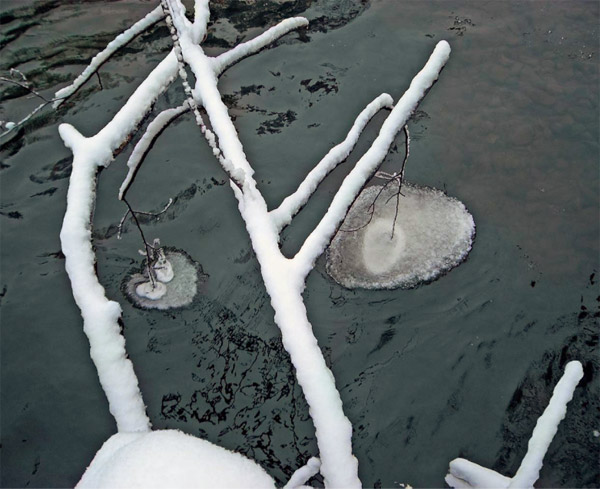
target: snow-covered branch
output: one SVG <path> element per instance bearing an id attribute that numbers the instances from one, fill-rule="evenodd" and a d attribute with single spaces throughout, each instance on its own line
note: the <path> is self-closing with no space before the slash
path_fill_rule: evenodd
<path id="1" fill-rule="evenodd" d="M 308 461 L 304 466 L 298 469 L 294 472 L 289 480 L 283 489 L 297 489 L 303 487 L 307 487 L 303 485 L 312 477 L 318 473 L 320 468 L 321 464 L 320 460 L 316 457 L 311 457 Z"/>
<path id="2" fill-rule="evenodd" d="M 557 430 L 560 423 L 566 415 L 567 405 L 571 400 L 577 385 L 583 376 L 583 369 L 581 363 L 577 361 L 572 361 L 567 364 L 563 375 L 555 388 L 551 399 L 543 414 L 538 420 L 528 444 L 528 450 L 520 466 L 508 487 L 513 488 L 533 487 L 534 482 L 539 478 L 539 473 L 543 464 L 543 459 Z"/>
<path id="3" fill-rule="evenodd" d="M 172 50 L 138 87 L 125 104 L 113 118 L 94 138 L 101 140 L 112 151 L 117 151 L 137 128 L 142 120 L 150 110 L 157 98 L 176 78 L 178 65 L 175 54 Z M 103 165 L 110 164 L 110 160 Z"/>
<path id="4" fill-rule="evenodd" d="M 56 108 L 68 97 L 74 93 L 95 73 L 102 64 L 106 61 L 119 49 L 127 44 L 145 30 L 156 23 L 165 16 L 160 6 L 153 10 L 143 18 L 119 35 L 107 45 L 105 49 L 96 55 L 82 73 L 76 78 L 72 84 L 57 91 L 54 97 L 58 99 L 54 102 L 53 107 Z"/>
<path id="5" fill-rule="evenodd" d="M 309 173 L 296 191 L 284 199 L 279 207 L 270 212 L 271 218 L 279 231 L 289 224 L 294 216 L 305 204 L 325 177 L 342 162 L 346 159 L 356 144 L 362 132 L 371 119 L 383 108 L 393 108 L 393 98 L 387 94 L 382 94 L 376 98 L 359 114 L 344 141 L 333 147 L 327 154 Z"/>
<path id="6" fill-rule="evenodd" d="M 74 157 L 67 198 L 67 207 L 60 236 L 62 249 L 66 259 L 65 266 L 70 279 L 74 298 L 81 311 L 84 322 L 84 330 L 90 342 L 90 355 L 96 366 L 101 384 L 109 402 L 109 408 L 115 419 L 119 431 L 127 432 L 150 431 L 150 425 L 138 385 L 138 381 L 125 349 L 125 340 L 120 331 L 119 319 L 121 314 L 121 309 L 118 303 L 107 299 L 104 290 L 95 273 L 95 256 L 91 239 L 90 219 L 95 202 L 96 177 L 98 168 L 96 158 L 103 160 L 111 154 L 105 150 L 92 144 L 71 126 L 63 123 L 60 127 L 60 133 L 65 143 L 73 152 Z"/>
<path id="7" fill-rule="evenodd" d="M 303 17 L 287 18 L 255 38 L 246 42 L 240 44 L 228 51 L 212 59 L 211 61 L 213 65 L 215 74 L 218 76 L 229 67 L 243 58 L 254 54 L 284 35 L 294 30 L 308 25 L 308 20 Z"/>
<path id="8" fill-rule="evenodd" d="M 294 260 L 306 276 L 310 272 L 316 259 L 324 250 L 331 240 L 353 201 L 384 159 L 390 148 L 398 131 L 400 131 L 427 91 L 437 79 L 450 54 L 450 45 L 445 41 L 440 41 L 436 46 L 426 65 L 413 79 L 408 90 L 404 94 L 398 102 L 382 126 L 378 136 L 367 151 L 344 180 L 325 215 L 313 231 L 307 238 Z"/>
<path id="9" fill-rule="evenodd" d="M 191 34 L 193 42 L 198 44 L 201 43 L 206 34 L 207 25 L 210 17 L 209 5 L 209 0 L 195 0 L 194 7 L 194 21 Z"/>
<path id="10" fill-rule="evenodd" d="M 577 385 L 583 376 L 583 369 L 580 361 L 571 361 L 566 365 L 564 373 L 554 389 L 552 397 L 543 414 L 539 417 L 528 444 L 528 450 L 515 476 L 511 479 L 460 457 L 450 462 L 449 471 L 445 479 L 450 486 L 456 488 L 504 488 L 527 489 L 532 488 L 539 477 L 539 473 L 543 464 L 543 460 L 561 421 L 566 415 L 567 405 L 571 400 Z"/>
<path id="11" fill-rule="evenodd" d="M 176 108 L 166 109 L 156 116 L 148 126 L 142 138 L 138 141 L 129 158 L 127 164 L 129 170 L 119 190 L 119 200 L 122 200 L 124 195 L 130 186 L 134 176 L 150 148 L 160 133 L 174 120 L 190 108 L 186 103 Z"/>

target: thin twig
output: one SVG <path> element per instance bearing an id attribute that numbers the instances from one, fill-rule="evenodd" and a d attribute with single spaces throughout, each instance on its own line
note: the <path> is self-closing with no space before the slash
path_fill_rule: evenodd
<path id="1" fill-rule="evenodd" d="M 154 277 L 154 272 L 151 265 L 152 259 L 150 253 L 150 249 L 154 250 L 154 247 L 148 243 L 146 239 L 140 224 L 138 220 L 135 212 L 125 198 L 122 198 L 123 202 L 127 205 L 128 209 L 132 216 L 137 227 L 139 231 L 145 246 L 145 250 L 147 259 L 146 268 L 147 266 L 148 275 L 152 285 L 152 288 L 155 288 L 156 284 Z"/>
<path id="2" fill-rule="evenodd" d="M 375 174 L 375 178 L 386 179 L 387 181 L 380 189 L 372 202 L 368 208 L 369 218 L 366 223 L 356 228 L 350 229 L 344 229 L 340 228 L 339 231 L 346 232 L 355 232 L 366 227 L 372 221 L 374 214 L 376 201 L 391 182 L 395 182 L 398 183 L 398 188 L 396 192 L 385 201 L 384 206 L 393 198 L 396 197 L 395 211 L 390 239 L 394 238 L 395 229 L 399 208 L 400 196 L 404 196 L 401 191 L 404 178 L 405 167 L 407 162 L 410 150 L 410 137 L 407 124 L 403 128 L 405 135 L 405 156 L 402 163 L 400 171 L 392 174 L 383 171 L 379 171 Z"/>
<path id="3" fill-rule="evenodd" d="M 0 138 L 1 138 L 21 126 L 30 119 L 47 105 L 56 101 L 60 100 L 65 97 L 57 97 L 49 100 L 31 87 L 31 83 L 22 72 L 16 69 L 12 68 L 10 72 L 12 76 L 15 72 L 21 76 L 22 82 L 13 79 L 0 76 L 0 81 L 2 81 L 20 86 L 28 91 L 32 94 L 45 101 L 37 107 L 25 117 L 0 134 Z"/>
<path id="4" fill-rule="evenodd" d="M 173 199 L 171 197 L 167 204 L 160 212 L 156 213 L 141 211 L 133 211 L 135 214 L 139 214 L 152 216 L 157 217 L 161 215 L 166 212 L 173 203 Z M 132 211 L 129 208 L 123 216 L 118 226 L 118 230 L 117 239 L 121 239 L 122 231 L 123 226 L 127 217 Z"/>
<path id="5" fill-rule="evenodd" d="M 103 90 L 103 87 L 99 71 L 96 71 L 96 75 L 100 86 L 100 90 Z"/>
<path id="6" fill-rule="evenodd" d="M 40 98 L 46 102 L 47 103 L 52 102 L 29 86 L 29 82 L 27 80 L 25 83 L 17 81 L 16 80 L 0 76 L 0 81 L 2 81 L 20 86 L 20 87 L 25 89 L 31 93 L 32 94 Z"/>

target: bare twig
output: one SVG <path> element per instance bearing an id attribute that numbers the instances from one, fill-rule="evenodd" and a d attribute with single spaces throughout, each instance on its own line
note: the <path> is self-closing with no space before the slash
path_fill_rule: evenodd
<path id="1" fill-rule="evenodd" d="M 153 288 L 155 288 L 156 284 L 155 273 L 152 267 L 155 248 L 152 244 L 151 246 L 146 239 L 140 224 L 137 218 L 136 213 L 125 198 L 122 198 L 123 202 L 127 205 L 128 209 L 128 213 L 131 214 L 138 229 L 140 233 L 142 240 L 144 243 L 144 248 L 147 260 L 146 265 L 148 276 Z M 122 220 L 123 222 L 127 214 L 127 212 Z M 171 199 L 169 204 L 170 206 Z"/>
<path id="2" fill-rule="evenodd" d="M 98 80 L 99 86 L 100 86 L 100 90 L 103 90 L 103 86 L 100 75 L 99 71 L 95 71 L 97 72 L 95 73 Z"/>
<path id="3" fill-rule="evenodd" d="M 24 81 L 18 81 L 11 78 L 0 76 L 0 81 L 14 84 L 23 88 L 30 92 L 32 94 L 42 99 L 47 103 L 52 102 L 45 97 L 35 90 L 31 88 L 31 84 L 21 72 L 12 68 L 10 73 L 14 72 L 18 72 L 22 76 Z"/>
<path id="4" fill-rule="evenodd" d="M 133 211 L 136 214 L 138 214 L 150 216 L 157 217 L 161 215 L 166 212 L 173 203 L 173 199 L 171 197 L 167 204 L 160 212 L 156 213 L 141 211 Z M 117 239 L 121 239 L 122 234 L 122 230 L 127 217 L 132 211 L 128 208 L 128 209 L 123 216 L 119 223 L 118 228 Z M 120 200 L 125 200 L 124 198 Z"/>
<path id="5" fill-rule="evenodd" d="M 21 120 L 19 122 L 11 124 L 4 132 L 0 133 L 0 138 L 6 135 L 21 126 L 30 119 L 47 105 L 60 99 L 58 98 L 48 99 L 33 88 L 31 83 L 23 73 L 15 68 L 11 68 L 10 72 L 11 78 L 0 76 L 0 81 L 7 83 L 11 83 L 21 87 L 37 97 L 42 99 L 44 102 L 38 106 L 31 112 Z M 15 74 L 17 74 L 21 77 L 21 81 L 13 79 Z"/>
<path id="6" fill-rule="evenodd" d="M 402 194 L 401 191 L 404 178 L 405 167 L 409 156 L 410 137 L 407 124 L 403 129 L 405 136 L 405 156 L 399 172 L 395 172 L 391 174 L 383 171 L 377 171 L 374 177 L 387 180 L 377 193 L 373 201 L 368 208 L 369 217 L 366 223 L 356 228 L 350 229 L 344 229 L 340 228 L 339 230 L 343 232 L 355 232 L 366 227 L 372 221 L 374 214 L 376 201 L 391 182 L 395 182 L 399 185 L 396 193 L 386 199 L 385 206 L 392 198 L 396 197 L 395 213 L 392 225 L 391 240 L 394 237 L 395 227 L 399 210 L 399 201 Z"/>

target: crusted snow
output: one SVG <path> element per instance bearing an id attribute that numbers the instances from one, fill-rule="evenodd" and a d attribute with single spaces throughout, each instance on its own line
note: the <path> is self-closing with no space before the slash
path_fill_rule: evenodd
<path id="1" fill-rule="evenodd" d="M 268 489 L 275 488 L 274 480 L 257 464 L 244 456 L 176 430 L 162 430 L 145 433 L 117 433 L 107 440 L 98 452 L 76 487 L 78 489 L 163 489 L 168 488 L 189 489 Z"/>

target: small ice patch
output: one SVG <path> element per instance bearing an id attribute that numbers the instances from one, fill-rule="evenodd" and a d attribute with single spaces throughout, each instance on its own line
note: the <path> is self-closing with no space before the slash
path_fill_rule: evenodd
<path id="1" fill-rule="evenodd" d="M 434 279 L 461 263 L 470 251 L 475 230 L 473 218 L 461 202 L 436 189 L 403 183 L 396 222 L 394 227 L 397 185 L 390 184 L 385 188 L 374 186 L 364 189 L 353 205 L 327 251 L 327 271 L 332 278 L 345 287 L 374 289 L 393 288 L 410 288 Z M 370 206 L 375 200 L 373 216 L 370 220 Z"/>
<path id="2" fill-rule="evenodd" d="M 197 293 L 199 285 L 205 282 L 208 276 L 204 274 L 200 265 L 192 260 L 184 251 L 171 248 L 164 248 L 166 260 L 157 262 L 154 267 L 157 278 L 154 290 L 143 267 L 142 272 L 135 270 L 126 277 L 123 286 L 123 291 L 128 299 L 133 305 L 145 309 L 158 309 L 163 310 L 187 306 L 191 303 Z"/>

